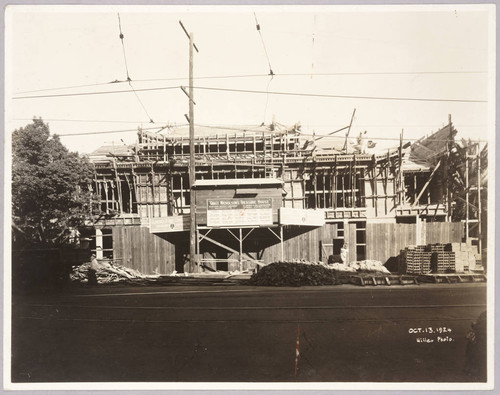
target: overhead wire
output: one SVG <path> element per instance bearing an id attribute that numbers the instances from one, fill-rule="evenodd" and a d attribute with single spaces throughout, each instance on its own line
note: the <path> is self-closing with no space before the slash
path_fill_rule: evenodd
<path id="1" fill-rule="evenodd" d="M 436 74 L 440 75 L 445 74 L 487 74 L 487 71 L 405 71 L 401 72 L 339 72 L 317 73 L 273 73 L 273 77 L 328 76 L 343 76 L 372 75 L 429 75 Z M 129 81 L 123 80 L 115 80 L 113 81 L 89 84 L 73 85 L 22 91 L 15 92 L 16 95 L 23 94 L 57 90 L 61 90 L 97 86 L 102 86 L 120 83 L 126 83 Z M 227 79 L 268 77 L 270 74 L 242 74 L 240 75 L 230 75 L 208 76 L 193 77 L 194 80 L 213 79 Z M 170 78 L 134 79 L 134 83 L 141 82 L 174 81 L 183 80 L 187 80 L 189 77 L 172 77 Z"/>
<path id="2" fill-rule="evenodd" d="M 268 92 L 271 83 L 275 74 L 273 72 L 268 53 L 262 33 L 260 27 L 260 25 L 257 19 L 256 13 L 254 11 L 254 16 L 257 30 L 261 39 L 261 40 L 267 60 L 269 68 L 269 74 L 270 78 L 267 84 L 266 91 Z M 266 97 L 265 107 L 264 110 L 263 123 L 265 122 L 269 100 L 269 94 L 267 94 Z"/>
<path id="3" fill-rule="evenodd" d="M 128 67 L 127 59 L 126 54 L 124 42 L 124 37 L 121 26 L 121 20 L 120 15 L 121 14 L 117 13 L 118 18 L 119 32 L 120 32 L 119 37 L 121 41 L 122 50 L 123 54 L 125 67 L 126 71 L 127 81 L 131 81 L 129 74 Z"/>
<path id="4" fill-rule="evenodd" d="M 132 84 L 132 81 L 129 74 L 127 59 L 126 54 L 124 42 L 124 36 L 122 31 L 120 14 L 118 13 L 117 12 L 118 17 L 118 21 L 119 29 L 120 32 L 119 36 L 121 43 L 123 52 L 125 67 L 126 71 L 127 81 L 132 90 L 134 94 L 148 118 L 150 123 L 154 123 L 153 119 L 152 119 L 147 110 L 144 104 L 140 98 L 137 92 Z"/>
<path id="5" fill-rule="evenodd" d="M 269 75 L 273 77 L 274 73 L 272 69 L 269 57 L 265 43 L 263 38 L 262 33 L 260 29 L 260 25 L 257 19 L 256 14 L 254 11 L 254 16 L 256 24 L 256 28 L 258 32 L 262 42 L 267 60 L 269 68 Z"/>
<path id="6" fill-rule="evenodd" d="M 243 89 L 225 88 L 209 87 L 195 86 L 196 89 L 218 91 L 242 93 L 261 94 L 267 94 L 291 96 L 313 97 L 332 98 L 357 99 L 376 100 L 409 101 L 436 102 L 451 102 L 474 103 L 487 103 L 489 100 L 471 99 L 458 99 L 436 98 L 422 98 L 400 97 L 367 96 L 347 95 L 322 94 L 298 92 L 272 91 L 251 90 Z M 44 95 L 38 95 L 15 97 L 12 99 L 33 99 L 40 98 L 63 97 L 75 96 L 124 93 L 135 91 L 133 90 L 122 90 L 120 91 L 109 91 L 91 92 L 75 93 Z M 180 89 L 180 86 L 168 86 L 166 87 L 134 89 L 138 92 L 143 91 L 151 91 L 175 89 Z"/>
<path id="7" fill-rule="evenodd" d="M 266 91 L 266 99 L 264 111 L 263 122 L 264 123 L 266 119 L 268 105 L 269 99 L 269 88 L 271 83 L 273 79 L 273 77 L 272 75 L 267 84 Z"/>
<path id="8" fill-rule="evenodd" d="M 43 118 L 44 121 L 53 122 L 98 123 L 128 123 L 139 124 L 144 121 L 139 120 L 135 121 L 129 120 L 108 120 L 86 119 L 73 119 L 51 118 Z M 376 127 L 397 128 L 401 128 L 401 125 L 391 124 L 357 124 L 358 127 Z M 405 124 L 405 128 L 427 127 L 431 128 L 437 126 L 434 124 Z M 309 124 L 310 127 L 333 128 L 338 128 L 339 124 Z M 460 124 L 458 128 L 473 128 L 486 127 L 489 125 L 481 124 Z M 220 128 L 229 127 L 226 125 L 222 125 L 215 124 L 211 125 L 203 124 L 194 124 L 197 126 Z M 31 121 L 34 119 L 32 118 L 12 118 L 12 120 L 19 121 Z M 179 127 L 189 125 L 186 123 L 177 124 L 176 122 L 173 126 L 177 126 Z M 168 121 L 157 121 L 157 123 L 168 123 Z M 257 128 L 260 125 L 251 125 Z"/>
<path id="9" fill-rule="evenodd" d="M 436 98 L 422 98 L 400 97 L 367 96 L 347 95 L 322 94 L 298 92 L 272 91 L 251 90 L 243 89 L 225 88 L 209 87 L 195 86 L 196 89 L 218 91 L 257 94 L 270 94 L 277 95 L 311 97 L 334 98 L 355 99 L 378 100 L 407 101 L 440 102 L 485 103 L 489 100 L 471 99 L 458 99 Z M 180 86 L 169 86 L 167 87 L 146 88 L 130 90 L 73 93 L 48 95 L 38 95 L 15 97 L 12 99 L 34 99 L 39 98 L 62 97 L 90 95 L 126 93 L 136 91 L 152 91 L 174 89 L 180 89 Z"/>
<path id="10" fill-rule="evenodd" d="M 143 122 L 144 121 L 139 121 L 117 120 L 101 120 L 79 119 L 71 119 L 51 118 L 43 118 L 43 121 L 50 122 L 61 122 L 84 123 L 128 123 L 139 124 Z M 12 120 L 27 121 L 31 121 L 34 119 L 32 118 L 15 118 Z M 162 123 L 164 122 L 159 122 Z"/>
<path id="11" fill-rule="evenodd" d="M 73 136 L 90 135 L 105 134 L 118 133 L 133 132 L 137 132 L 138 129 L 125 129 L 121 130 L 101 131 L 89 132 L 67 133 L 54 133 L 60 136 L 69 137 Z M 153 127 L 143 128 L 141 129 L 147 131 L 150 130 L 163 129 L 167 126 L 159 126 L 157 127 Z"/>
<path id="12" fill-rule="evenodd" d="M 99 91 L 89 92 L 67 93 L 58 94 L 42 95 L 37 95 L 25 96 L 13 97 L 13 99 L 32 99 L 43 98 L 64 97 L 77 96 L 96 95 L 113 94 L 128 93 L 136 91 L 136 92 L 147 91 L 155 91 L 162 90 L 179 89 L 181 86 L 168 86 L 166 87 L 144 88 L 137 89 L 133 89 L 110 91 Z"/>
<path id="13" fill-rule="evenodd" d="M 272 91 L 269 92 L 256 90 L 238 89 L 207 87 L 195 86 L 196 89 L 206 90 L 221 91 L 244 93 L 263 94 L 285 95 L 294 96 L 314 97 L 333 98 L 356 99 L 379 100 L 413 101 L 445 102 L 458 102 L 481 103 L 487 103 L 487 100 L 465 99 L 453 99 L 431 98 L 421 98 L 399 97 L 366 96 L 344 95 L 321 94 L 294 92 Z"/>
<path id="14" fill-rule="evenodd" d="M 61 133 L 63 134 L 55 133 L 59 136 L 68 137 L 86 135 L 90 135 L 109 134 L 116 133 L 137 132 L 137 129 L 124 129 L 120 130 L 103 131 L 71 133 Z M 323 137 L 326 139 L 332 139 L 344 140 L 346 136 L 326 135 L 319 135 L 316 133 L 305 133 L 299 132 L 300 136 L 305 137 Z M 226 127 L 218 126 L 213 126 L 213 128 L 230 130 L 235 131 L 261 133 L 263 132 L 260 130 L 254 130 L 247 128 Z M 366 140 L 389 141 L 393 141 L 397 142 L 401 141 L 400 137 L 371 137 Z M 166 125 L 164 126 L 141 128 L 145 131 L 161 130 L 169 127 L 171 125 Z M 426 141 L 441 142 L 448 142 L 452 140 L 448 139 L 437 139 L 427 138 Z M 403 138 L 403 141 L 408 142 L 420 140 L 418 138 Z M 479 139 L 472 139 L 473 142 L 488 142 L 487 140 Z M 196 126 L 211 127 L 207 125 L 195 124 Z M 174 125 L 178 127 L 183 125 Z M 351 140 L 356 138 L 352 137 Z"/>

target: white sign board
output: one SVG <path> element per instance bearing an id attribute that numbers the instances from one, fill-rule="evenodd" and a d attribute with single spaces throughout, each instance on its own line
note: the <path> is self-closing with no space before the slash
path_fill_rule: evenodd
<path id="1" fill-rule="evenodd" d="M 185 231 L 190 229 L 190 215 L 180 215 L 178 216 L 161 217 L 155 218 L 150 218 L 149 221 L 150 232 L 155 233 L 176 232 Z"/>
<path id="2" fill-rule="evenodd" d="M 291 225 L 314 226 L 323 226 L 325 223 L 325 214 L 324 210 L 318 209 L 306 209 L 290 208 L 280 207 L 280 224 L 285 225 Z"/>
<path id="3" fill-rule="evenodd" d="M 212 226 L 216 227 L 223 226 L 243 226 L 270 225 L 273 223 L 272 214 L 272 198 L 243 198 L 241 199 L 207 199 L 207 226 Z"/>

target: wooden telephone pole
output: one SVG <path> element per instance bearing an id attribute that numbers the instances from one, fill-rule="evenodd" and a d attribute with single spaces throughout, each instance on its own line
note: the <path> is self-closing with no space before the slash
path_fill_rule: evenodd
<path id="1" fill-rule="evenodd" d="M 195 272 L 197 267 L 196 262 L 196 210 L 194 185 L 195 183 L 195 156 L 194 133 L 194 100 L 193 77 L 193 47 L 198 53 L 198 50 L 193 41 L 193 33 L 188 33 L 181 21 L 178 21 L 189 39 L 189 118 L 189 141 L 190 153 L 189 172 L 190 194 L 190 243 L 188 272 L 190 273 Z"/>

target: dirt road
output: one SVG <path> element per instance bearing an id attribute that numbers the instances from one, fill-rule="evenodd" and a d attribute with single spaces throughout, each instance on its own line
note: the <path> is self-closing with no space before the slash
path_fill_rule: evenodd
<path id="1" fill-rule="evenodd" d="M 171 287 L 115 287 L 78 288 L 56 295 L 16 297 L 13 304 L 12 339 L 12 382 L 96 382 L 107 381 L 162 382 L 183 381 L 238 382 L 349 381 L 406 382 L 415 381 L 440 382 L 479 381 L 481 377 L 464 372 L 466 361 L 466 335 L 471 325 L 486 308 L 486 284 L 448 284 L 442 285 L 400 286 L 363 288 L 349 285 L 328 287 L 280 288 L 256 288 L 239 286 Z"/>

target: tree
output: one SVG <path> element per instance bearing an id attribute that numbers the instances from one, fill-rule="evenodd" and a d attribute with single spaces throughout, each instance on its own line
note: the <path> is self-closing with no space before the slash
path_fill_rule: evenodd
<path id="1" fill-rule="evenodd" d="M 12 137 L 12 220 L 14 231 L 14 240 L 19 240 L 21 236 L 28 244 L 34 245 L 53 246 L 63 244 L 70 228 L 81 226 L 90 213 L 91 195 L 89 188 L 93 172 L 90 164 L 87 159 L 74 152 L 70 152 L 61 142 L 57 135 L 50 135 L 49 126 L 39 118 L 34 118 L 33 122 L 24 127 L 14 130 Z"/>

